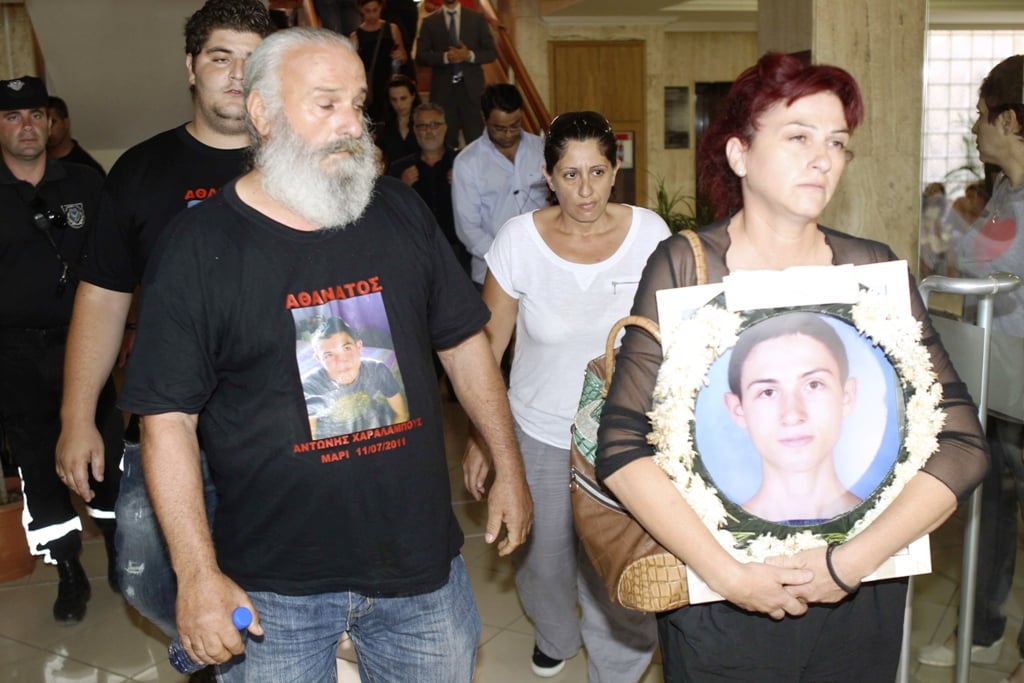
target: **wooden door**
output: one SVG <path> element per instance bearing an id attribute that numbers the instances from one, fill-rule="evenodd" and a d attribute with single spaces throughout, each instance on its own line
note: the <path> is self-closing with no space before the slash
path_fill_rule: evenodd
<path id="1" fill-rule="evenodd" d="M 550 100 L 552 115 L 567 111 L 592 110 L 604 115 L 617 133 L 633 132 L 633 168 L 620 171 L 613 199 L 646 205 L 647 158 L 645 47 L 644 41 L 554 41 L 549 44 L 549 69 L 551 88 Z"/>

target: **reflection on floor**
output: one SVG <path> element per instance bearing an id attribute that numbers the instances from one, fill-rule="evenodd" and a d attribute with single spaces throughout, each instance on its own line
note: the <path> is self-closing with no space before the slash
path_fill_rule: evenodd
<path id="1" fill-rule="evenodd" d="M 180 683 L 186 679 L 172 670 L 166 659 L 166 641 L 106 586 L 103 538 L 94 534 L 84 542 L 83 563 L 92 581 L 93 595 L 85 621 L 75 626 L 58 626 L 50 616 L 57 580 L 55 569 L 39 562 L 32 576 L 0 585 L 0 681 L 22 681 L 30 683 L 112 683 L 116 681 L 164 681 Z M 485 509 L 463 491 L 458 463 L 465 431 L 465 419 L 455 403 L 447 403 L 446 431 L 449 436 L 449 457 L 454 505 L 467 537 L 464 553 L 484 626 L 478 658 L 477 683 L 514 683 L 539 680 L 531 673 L 529 660 L 533 645 L 532 628 L 516 599 L 511 566 L 482 541 Z M 944 639 L 955 625 L 963 525 L 957 516 L 932 537 L 934 573 L 916 580 L 912 645 L 914 654 L 923 644 Z M 1018 580 L 1006 609 L 1010 617 L 1002 657 L 995 666 L 972 666 L 972 683 L 998 683 L 1017 663 L 1014 641 L 1021 626 L 1021 606 L 1024 602 L 1024 580 Z M 953 670 L 916 665 L 911 666 L 911 679 L 924 683 L 953 682 Z M 551 682 L 585 682 L 586 678 L 585 653 L 578 655 Z M 339 670 L 342 683 L 359 681 L 350 651 L 342 643 Z M 653 683 L 662 679 L 657 657 L 643 681 Z"/>

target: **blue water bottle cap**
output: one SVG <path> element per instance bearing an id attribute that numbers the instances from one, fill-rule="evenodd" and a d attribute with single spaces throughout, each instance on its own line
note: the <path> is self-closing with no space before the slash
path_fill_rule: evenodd
<path id="1" fill-rule="evenodd" d="M 246 629 L 252 623 L 253 619 L 251 611 L 245 607 L 236 607 L 232 613 L 232 621 L 234 626 L 239 630 Z"/>

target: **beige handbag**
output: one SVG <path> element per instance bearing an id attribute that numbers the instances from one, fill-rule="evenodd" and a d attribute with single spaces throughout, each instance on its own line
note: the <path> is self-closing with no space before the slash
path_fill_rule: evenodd
<path id="1" fill-rule="evenodd" d="M 608 334 L 605 354 L 592 360 L 587 366 L 579 411 L 573 425 L 570 449 L 571 482 L 570 486 L 575 529 L 592 564 L 606 586 L 613 602 L 627 608 L 648 612 L 666 611 L 689 604 L 685 564 L 653 539 L 646 531 L 595 477 L 594 462 L 597 443 L 597 426 L 614 370 L 614 343 L 620 330 L 629 324 L 644 327 L 660 344 L 660 331 L 657 324 L 645 317 L 629 316 L 616 322 Z M 682 231 L 690 242 L 697 266 L 696 284 L 706 284 L 706 267 L 702 245 L 693 231 Z"/>

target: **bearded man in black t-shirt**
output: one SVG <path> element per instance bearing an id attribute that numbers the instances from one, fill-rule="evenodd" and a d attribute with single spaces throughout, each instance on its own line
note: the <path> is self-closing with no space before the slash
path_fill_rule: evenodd
<path id="1" fill-rule="evenodd" d="M 334 680 L 336 643 L 346 630 L 354 643 L 364 679 L 470 683 L 481 624 L 460 552 L 463 537 L 452 509 L 440 396 L 431 364 L 435 348 L 467 413 L 486 440 L 496 477 L 488 498 L 487 543 L 495 542 L 503 524 L 508 531 L 498 550 L 505 556 L 525 540 L 532 518 L 532 507 L 500 372 L 483 329 L 489 314 L 426 207 L 410 189 L 392 178 L 378 178 L 363 114 L 367 77 L 352 44 L 328 30 L 295 28 L 271 35 L 254 51 L 247 66 L 246 102 L 255 144 L 254 169 L 170 225 L 144 281 L 138 336 L 122 396 L 122 406 L 143 416 L 143 467 L 179 583 L 177 624 L 190 657 L 219 666 L 221 681 Z M 316 438 L 312 430 L 302 380 L 318 362 L 300 331 L 318 317 L 356 320 L 364 337 L 371 328 L 375 347 L 386 350 L 404 389 L 408 414 L 402 422 Z M 217 486 L 218 504 L 212 535 L 203 512 L 199 435 Z M 230 615 L 240 605 L 257 615 L 244 642 Z M 348 357 L 331 368 L 342 384 L 358 373 Z"/>

